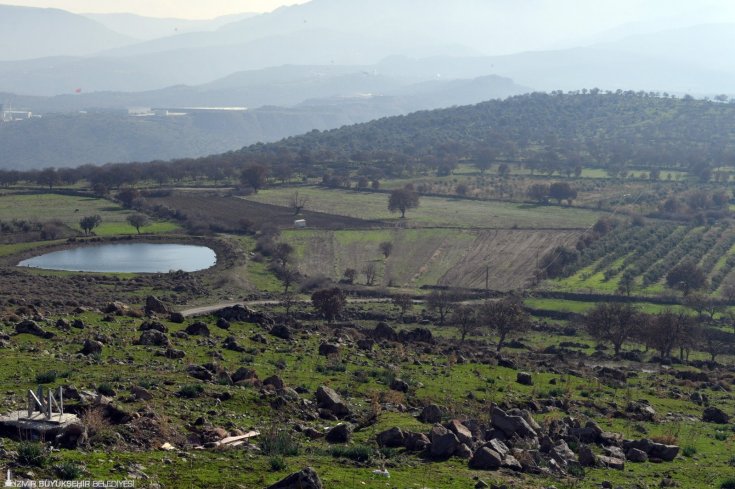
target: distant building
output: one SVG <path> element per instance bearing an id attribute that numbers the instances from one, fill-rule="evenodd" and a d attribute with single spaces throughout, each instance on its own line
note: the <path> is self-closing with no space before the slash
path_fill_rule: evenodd
<path id="1" fill-rule="evenodd" d="M 12 110 L 12 108 L 6 110 L 4 104 L 0 104 L 0 122 L 9 122 L 23 120 L 31 119 L 33 117 L 33 113 L 29 111 Z"/>
<path id="2" fill-rule="evenodd" d="M 297 228 L 305 228 L 306 226 L 306 220 L 302 219 L 298 220 L 295 220 L 294 222 L 294 226 Z"/>

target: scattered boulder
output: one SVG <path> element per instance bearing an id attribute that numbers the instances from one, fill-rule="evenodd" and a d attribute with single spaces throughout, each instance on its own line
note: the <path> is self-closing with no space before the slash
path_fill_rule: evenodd
<path id="1" fill-rule="evenodd" d="M 267 489 L 323 489 L 322 483 L 314 468 L 308 467 L 299 472 L 291 475 L 276 483 L 268 487 Z"/>
<path id="2" fill-rule="evenodd" d="M 154 330 L 159 331 L 163 333 L 167 333 L 168 329 L 165 325 L 157 321 L 145 321 L 139 326 L 139 331 L 147 331 Z"/>
<path id="3" fill-rule="evenodd" d="M 431 445 L 431 441 L 427 435 L 423 433 L 409 432 L 405 434 L 405 440 L 404 445 L 407 450 L 412 451 L 424 451 Z"/>
<path id="4" fill-rule="evenodd" d="M 526 372 L 518 372 L 516 382 L 522 385 L 531 386 L 533 385 L 533 379 L 531 374 Z"/>
<path id="5" fill-rule="evenodd" d="M 578 461 L 581 466 L 586 467 L 593 467 L 597 465 L 597 457 L 592 450 L 588 445 L 580 445 L 578 452 Z"/>
<path id="6" fill-rule="evenodd" d="M 430 330 L 423 328 L 418 328 L 408 331 L 401 331 L 398 336 L 398 340 L 402 342 L 410 342 L 433 343 L 434 341 L 433 336 Z"/>
<path id="7" fill-rule="evenodd" d="M 219 317 L 225 319 L 230 322 L 246 322 L 261 325 L 272 325 L 274 321 L 271 317 L 264 313 L 258 312 L 242 305 L 235 305 L 221 309 L 215 313 Z"/>
<path id="8" fill-rule="evenodd" d="M 172 312 L 169 316 L 169 320 L 174 323 L 179 324 L 181 324 L 185 322 L 185 317 L 182 313 L 178 312 Z"/>
<path id="9" fill-rule="evenodd" d="M 171 359 L 180 359 L 185 358 L 186 354 L 183 350 L 179 350 L 171 348 L 168 348 L 164 353 L 164 357 Z"/>
<path id="10" fill-rule="evenodd" d="M 447 424 L 446 428 L 457 436 L 458 440 L 462 443 L 468 446 L 473 446 L 473 437 L 471 431 L 463 424 L 457 420 L 452 420 Z"/>
<path id="11" fill-rule="evenodd" d="M 248 368 L 242 367 L 232 374 L 232 378 L 233 382 L 237 383 L 246 380 L 253 380 L 258 378 L 257 374 L 255 370 Z"/>
<path id="12" fill-rule="evenodd" d="M 103 348 L 103 344 L 98 341 L 88 339 L 84 341 L 82 350 L 80 352 L 81 354 L 86 355 L 98 355 L 102 353 Z"/>
<path id="13" fill-rule="evenodd" d="M 277 375 L 273 375 L 263 380 L 263 386 L 272 386 L 275 390 L 280 390 L 284 389 L 285 385 L 284 381 Z"/>
<path id="14" fill-rule="evenodd" d="M 365 339 L 361 339 L 357 341 L 357 347 L 362 350 L 366 351 L 370 351 L 373 349 L 375 342 L 373 339 L 367 338 Z"/>
<path id="15" fill-rule="evenodd" d="M 496 470 L 500 468 L 503 462 L 503 458 L 495 451 L 487 447 L 483 447 L 475 452 L 469 463 L 469 467 L 476 470 Z"/>
<path id="16" fill-rule="evenodd" d="M 334 390 L 326 386 L 320 386 L 316 392 L 316 399 L 319 408 L 326 409 L 332 412 L 336 416 L 349 416 L 350 412 L 348 407 Z"/>
<path id="17" fill-rule="evenodd" d="M 325 437 L 326 441 L 330 443 L 345 443 L 349 442 L 351 436 L 352 430 L 351 424 L 342 423 L 337 425 L 328 431 Z"/>
<path id="18" fill-rule="evenodd" d="M 702 418 L 704 422 L 719 424 L 728 424 L 730 419 L 729 415 L 722 410 L 713 406 L 711 406 L 704 409 Z"/>
<path id="19" fill-rule="evenodd" d="M 663 461 L 669 462 L 674 460 L 678 454 L 680 447 L 675 445 L 669 445 L 658 443 L 654 443 L 651 449 L 649 453 L 648 451 L 649 458 L 655 459 L 659 459 Z"/>
<path id="20" fill-rule="evenodd" d="M 168 337 L 163 333 L 157 330 L 149 330 L 141 333 L 140 337 L 135 344 L 149 346 L 157 346 L 168 347 L 170 344 Z"/>
<path id="21" fill-rule="evenodd" d="M 200 321 L 198 321 L 188 326 L 185 330 L 187 334 L 194 336 L 199 336 L 210 337 L 210 331 L 207 325 Z"/>
<path id="22" fill-rule="evenodd" d="M 442 417 L 443 415 L 442 410 L 438 405 L 431 404 L 423 408 L 418 418 L 421 421 L 425 423 L 429 423 L 433 424 L 441 422 Z"/>
<path id="23" fill-rule="evenodd" d="M 642 450 L 634 448 L 630 448 L 625 455 L 628 461 L 636 463 L 640 463 L 648 461 L 648 457 L 647 453 Z"/>
<path id="24" fill-rule="evenodd" d="M 139 400 L 148 401 L 152 400 L 153 396 L 151 392 L 144 388 L 139 386 L 132 386 L 130 390 L 135 399 Z"/>
<path id="25" fill-rule="evenodd" d="M 71 327 L 77 329 L 85 329 L 86 326 L 84 322 L 80 319 L 74 319 L 71 323 Z"/>
<path id="26" fill-rule="evenodd" d="M 472 449 L 467 445 L 463 443 L 461 443 L 454 453 L 454 456 L 459 458 L 466 459 L 471 459 L 473 455 Z"/>
<path id="27" fill-rule="evenodd" d="M 496 406 L 493 408 L 491 420 L 492 426 L 503 432 L 507 438 L 511 438 L 516 434 L 523 438 L 533 438 L 537 437 L 537 434 L 521 416 L 516 416 L 508 415 L 507 413 Z"/>
<path id="28" fill-rule="evenodd" d="M 55 336 L 54 333 L 48 332 L 42 329 L 35 321 L 26 319 L 16 324 L 15 329 L 16 334 L 28 334 L 47 339 L 51 339 Z"/>
<path id="29" fill-rule="evenodd" d="M 607 456 L 601 455 L 597 457 L 598 463 L 604 467 L 616 470 L 624 470 L 625 460 L 618 458 Z"/>
<path id="30" fill-rule="evenodd" d="M 171 313 L 170 309 L 160 300 L 154 296 L 147 296 L 145 304 L 144 311 L 146 315 L 157 314 L 167 315 Z"/>
<path id="31" fill-rule="evenodd" d="M 234 336 L 229 336 L 224 340 L 223 344 L 223 348 L 232 351 L 241 352 L 245 352 L 246 350 L 245 348 L 238 344 Z"/>
<path id="32" fill-rule="evenodd" d="M 216 322 L 216 326 L 221 329 L 228 330 L 230 327 L 230 322 L 226 319 L 220 316 Z"/>
<path id="33" fill-rule="evenodd" d="M 70 322 L 62 318 L 61 318 L 56 321 L 55 325 L 59 330 L 64 331 L 70 331 L 71 327 Z"/>
<path id="34" fill-rule="evenodd" d="M 109 314 L 114 314 L 120 316 L 125 315 L 129 310 L 129 306 L 119 301 L 115 301 L 108 304 L 103 310 L 104 313 Z"/>
<path id="35" fill-rule="evenodd" d="M 326 356 L 334 355 L 339 353 L 339 346 L 335 344 L 331 343 L 321 343 L 319 347 L 319 355 Z"/>
<path id="36" fill-rule="evenodd" d="M 213 380 L 214 376 L 212 372 L 206 368 L 202 366 L 192 365 L 187 368 L 187 374 L 199 380 L 205 381 L 209 381 Z"/>
<path id="37" fill-rule="evenodd" d="M 406 438 L 406 436 L 400 428 L 396 427 L 387 430 L 382 432 L 377 435 L 377 442 L 380 447 L 396 448 L 404 446 Z"/>
<path id="38" fill-rule="evenodd" d="M 391 326 L 384 322 L 379 322 L 371 333 L 371 335 L 374 339 L 379 340 L 398 341 L 398 335 L 394 329 Z"/>
<path id="39" fill-rule="evenodd" d="M 392 390 L 405 393 L 409 391 L 409 386 L 406 382 L 399 378 L 396 378 L 391 381 L 389 388 Z"/>
<path id="40" fill-rule="evenodd" d="M 290 328 L 284 324 L 280 324 L 273 326 L 270 330 L 270 334 L 276 337 L 286 340 L 290 340 L 292 337 L 292 333 Z"/>
<path id="41" fill-rule="evenodd" d="M 430 436 L 431 444 L 430 451 L 432 456 L 438 458 L 448 458 L 452 456 L 459 447 L 460 443 L 456 435 L 452 432 L 440 425 L 436 425 L 431 431 Z"/>

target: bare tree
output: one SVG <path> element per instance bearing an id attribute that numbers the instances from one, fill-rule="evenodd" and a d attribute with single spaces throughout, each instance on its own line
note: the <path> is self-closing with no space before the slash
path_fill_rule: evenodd
<path id="1" fill-rule="evenodd" d="M 379 249 L 386 259 L 391 255 L 393 248 L 393 243 L 388 241 L 384 241 L 379 244 Z"/>
<path id="2" fill-rule="evenodd" d="M 291 195 L 289 203 L 290 207 L 294 210 L 294 215 L 297 215 L 305 208 L 308 203 L 308 196 L 300 196 L 298 190 Z"/>
<path id="3" fill-rule="evenodd" d="M 472 334 L 477 330 L 478 324 L 478 311 L 477 307 L 469 305 L 459 305 L 453 310 L 451 318 L 451 323 L 457 327 L 460 333 L 461 337 L 460 343 L 464 343 L 465 339 L 468 334 Z"/>
<path id="4" fill-rule="evenodd" d="M 615 303 L 600 303 L 586 315 L 584 322 L 587 329 L 591 336 L 601 341 L 609 341 L 613 346 L 616 356 L 620 354 L 623 344 L 627 341 L 632 338 L 635 332 L 640 326 L 641 320 L 635 308 L 629 304 Z"/>
<path id="5" fill-rule="evenodd" d="M 365 265 L 362 272 L 365 276 L 366 281 L 366 285 L 370 286 L 374 285 L 377 275 L 377 268 L 375 264 L 370 262 Z"/>
<path id="6" fill-rule="evenodd" d="M 456 300 L 456 294 L 449 290 L 442 289 L 438 290 L 435 290 L 430 293 L 426 300 L 427 310 L 438 313 L 440 317 L 440 325 L 443 325 L 447 317 L 454 305 L 454 301 Z"/>
<path id="7" fill-rule="evenodd" d="M 527 331 L 531 324 L 529 315 L 527 314 L 519 300 L 515 298 L 506 298 L 498 301 L 489 301 L 483 304 L 480 313 L 480 321 L 495 331 L 498 336 L 498 340 L 497 351 L 500 351 L 505 344 L 507 337 L 512 334 Z"/>
<path id="8" fill-rule="evenodd" d="M 392 299 L 393 304 L 399 307 L 401 311 L 401 319 L 403 319 L 407 311 L 409 311 L 413 306 L 413 302 L 412 297 L 408 294 L 395 294 Z"/>

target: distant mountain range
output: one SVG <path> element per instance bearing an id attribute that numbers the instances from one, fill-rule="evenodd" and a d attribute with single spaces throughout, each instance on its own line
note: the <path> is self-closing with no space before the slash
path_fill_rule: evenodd
<path id="1" fill-rule="evenodd" d="M 614 89 L 681 91 L 708 94 L 732 91 L 735 61 L 728 51 L 735 41 L 735 24 L 690 24 L 698 17 L 676 19 L 674 28 L 665 29 L 665 23 L 645 22 L 600 34 L 605 15 L 610 17 L 623 8 L 612 1 L 582 2 L 575 0 L 456 0 L 450 3 L 445 0 L 313 0 L 309 3 L 281 8 L 267 14 L 216 19 L 201 23 L 120 15 L 84 17 L 52 10 L 3 8 L 0 25 L 15 26 L 9 33 L 0 32 L 0 79 L 0 91 L 30 95 L 56 95 L 65 93 L 106 91 L 125 92 L 153 91 L 176 85 L 200 86 L 242 71 L 254 71 L 286 65 L 317 65 L 333 67 L 380 65 L 386 59 L 418 59 L 401 68 L 412 81 L 427 81 L 436 77 L 470 78 L 488 75 L 501 75 L 538 90 L 573 89 L 596 86 Z M 40 36 L 24 36 L 22 31 L 39 32 L 40 22 L 22 21 L 33 14 L 42 19 L 53 16 L 56 27 Z M 172 32 L 177 33 L 143 42 L 133 40 Z M 573 21 L 588 14 L 590 24 Z M 20 38 L 28 47 L 14 49 Z M 39 55 L 44 59 L 22 60 Z M 574 30 L 559 29 L 569 24 Z M 422 71 L 411 73 L 409 66 Z M 378 75 L 394 75 L 380 71 Z"/>

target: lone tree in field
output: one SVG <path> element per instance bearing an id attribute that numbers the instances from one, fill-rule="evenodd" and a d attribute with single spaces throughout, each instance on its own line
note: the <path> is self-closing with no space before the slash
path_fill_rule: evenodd
<path id="1" fill-rule="evenodd" d="M 616 357 L 620 354 L 623 344 L 634 336 L 640 327 L 641 322 L 641 318 L 635 308 L 629 304 L 615 303 L 600 303 L 585 316 L 584 323 L 591 336 L 600 341 L 606 341 L 612 343 Z"/>
<path id="2" fill-rule="evenodd" d="M 681 290 L 684 296 L 687 296 L 691 291 L 703 288 L 706 284 L 706 274 L 692 262 L 685 262 L 675 267 L 667 274 L 666 279 L 667 285 L 671 288 Z"/>
<path id="3" fill-rule="evenodd" d="M 252 187 L 255 193 L 266 184 L 267 178 L 270 170 L 265 166 L 260 164 L 253 164 L 246 167 L 242 172 L 240 178 L 241 182 Z"/>
<path id="4" fill-rule="evenodd" d="M 392 242 L 386 241 L 385 242 L 381 242 L 379 245 L 379 249 L 386 259 L 391 255 L 393 249 L 393 245 Z"/>
<path id="5" fill-rule="evenodd" d="M 392 303 L 400 308 L 401 314 L 401 320 L 408 311 L 412 309 L 413 305 L 412 297 L 408 294 L 398 294 L 393 296 Z"/>
<path id="6" fill-rule="evenodd" d="M 136 229 L 137 233 L 140 234 L 140 228 L 148 225 L 149 223 L 148 217 L 144 214 L 136 213 L 137 214 L 132 214 L 127 217 L 127 222 Z"/>
<path id="7" fill-rule="evenodd" d="M 459 331 L 461 336 L 460 343 L 464 342 L 467 335 L 476 332 L 478 325 L 478 311 L 477 307 L 469 305 L 460 305 L 456 307 L 452 313 L 450 321 Z"/>
<path id="8" fill-rule="evenodd" d="M 91 216 L 86 216 L 79 220 L 79 224 L 82 230 L 84 231 L 85 235 L 89 235 L 93 229 L 100 225 L 102 221 L 101 216 L 97 215 Z"/>
<path id="9" fill-rule="evenodd" d="M 481 308 L 479 321 L 487 325 L 497 333 L 498 337 L 497 351 L 500 351 L 505 344 L 507 337 L 512 334 L 527 331 L 531 325 L 530 318 L 528 314 L 517 299 L 511 298 L 508 298 L 497 301 L 486 302 Z"/>
<path id="10" fill-rule="evenodd" d="M 577 190 L 571 187 L 568 183 L 564 182 L 555 182 L 550 185 L 549 190 L 549 197 L 554 199 L 558 201 L 559 205 L 561 205 L 562 200 L 567 200 L 568 204 L 571 205 L 572 201 L 577 198 Z"/>
<path id="11" fill-rule="evenodd" d="M 419 197 L 417 192 L 409 188 L 403 188 L 392 191 L 389 198 L 388 209 L 391 212 L 401 212 L 401 218 L 405 218 L 405 212 L 409 209 L 417 208 L 419 204 Z"/>
<path id="12" fill-rule="evenodd" d="M 426 299 L 426 306 L 429 311 L 438 313 L 440 317 L 440 325 L 444 324 L 445 320 L 453 307 L 456 299 L 456 294 L 449 290 L 440 289 L 432 291 Z"/>
<path id="13" fill-rule="evenodd" d="M 346 299 L 341 289 L 334 287 L 336 288 L 318 290 L 311 295 L 311 300 L 314 307 L 329 323 L 333 322 L 342 312 L 346 305 Z"/>
<path id="14" fill-rule="evenodd" d="M 293 210 L 295 215 L 297 215 L 304 209 L 308 202 L 308 197 L 299 195 L 298 190 L 291 195 L 290 201 L 290 206 Z"/>

